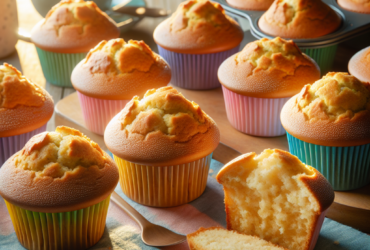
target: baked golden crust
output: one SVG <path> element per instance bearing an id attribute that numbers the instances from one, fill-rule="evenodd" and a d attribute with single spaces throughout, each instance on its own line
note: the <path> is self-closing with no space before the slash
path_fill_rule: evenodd
<path id="1" fill-rule="evenodd" d="M 349 73 L 351 74 L 361 81 L 370 83 L 370 70 L 369 72 L 370 64 L 370 47 L 367 47 L 356 53 L 350 60 L 348 66 Z"/>
<path id="2" fill-rule="evenodd" d="M 206 114 L 202 111 L 198 105 L 188 100 L 180 93 L 175 89 L 171 87 L 163 87 L 163 88 L 148 90 L 143 99 L 139 101 L 137 96 L 132 99 L 121 112 L 114 117 L 108 125 L 105 131 L 104 138 L 106 144 L 109 150 L 117 156 L 125 160 L 140 164 L 161 166 L 181 164 L 191 162 L 211 154 L 218 144 L 220 139 L 220 133 L 214 121 Z"/>
<path id="3" fill-rule="evenodd" d="M 254 249 L 263 250 L 289 250 L 261 239 L 255 236 L 247 235 L 231 230 L 227 230 L 223 228 L 219 227 L 215 227 L 205 228 L 201 227 L 196 231 L 187 235 L 187 240 L 190 250 L 220 250 L 225 248 L 237 250 L 256 250 Z M 202 239 L 197 240 L 200 236 Z"/>
<path id="4" fill-rule="evenodd" d="M 265 33 L 274 36 L 279 36 L 285 38 L 316 38 L 333 32 L 341 25 L 341 17 L 331 8 L 320 0 L 275 0 L 268 10 L 261 17 L 258 22 L 260 29 Z"/>
<path id="5" fill-rule="evenodd" d="M 28 210 L 40 212 L 63 212 L 81 209 L 97 203 L 105 199 L 114 189 L 118 182 L 118 170 L 113 160 L 95 143 L 78 131 L 67 127 L 57 127 L 56 132 L 47 132 L 36 135 L 27 143 L 23 149 L 6 161 L 0 170 L 0 193 L 2 197 L 13 204 Z"/>
<path id="6" fill-rule="evenodd" d="M 370 13 L 370 1 L 368 0 L 338 0 L 338 4 L 343 8 L 347 10 L 362 13 Z"/>
<path id="7" fill-rule="evenodd" d="M 154 32 L 154 39 L 157 44 L 166 49 L 174 52 L 183 53 L 200 54 L 215 53 L 228 50 L 234 48 L 239 45 L 243 38 L 243 32 L 238 23 L 226 15 L 220 4 L 204 0 L 190 0 L 180 4 L 175 13 L 169 18 L 158 25 Z"/>
<path id="8" fill-rule="evenodd" d="M 157 88 L 165 86 L 171 81 L 171 69 L 165 60 L 154 52 L 142 41 L 136 41 L 130 40 L 127 44 L 122 38 L 107 41 L 103 41 L 93 49 L 89 53 L 86 58 L 78 64 L 72 72 L 71 80 L 75 89 L 88 96 L 102 99 L 119 100 L 130 99 L 136 95 L 142 97 L 148 89 Z"/>
<path id="9" fill-rule="evenodd" d="M 273 0 L 226 0 L 228 4 L 229 4 L 234 7 L 239 9 L 250 10 L 266 10 L 270 7 L 273 2 Z"/>
<path id="10" fill-rule="evenodd" d="M 281 113 L 281 121 L 284 128 L 292 135 L 306 142 L 326 146 L 331 146 L 340 147 L 360 145 L 370 143 L 370 132 L 369 128 L 370 120 L 370 89 L 369 84 L 363 83 L 354 77 L 345 73 L 335 73 L 331 72 L 312 85 L 306 85 L 300 93 L 290 99 L 284 106 Z"/>
<path id="11" fill-rule="evenodd" d="M 277 149 L 266 149 L 259 155 L 253 152 L 242 155 L 229 162 L 221 169 L 216 178 L 219 183 L 223 185 L 225 193 L 225 203 L 227 226 L 228 230 L 234 230 L 246 234 L 258 235 L 262 238 L 289 249 L 297 249 L 297 243 L 300 249 L 312 249 L 315 242 L 316 230 L 320 230 L 319 220 L 334 201 L 334 192 L 330 184 L 320 172 L 314 168 L 303 164 L 299 159 L 288 152 Z M 236 191 L 242 188 L 239 200 L 246 200 L 247 208 L 243 207 L 236 198 Z M 296 223 L 301 219 L 301 225 L 294 225 L 294 229 L 289 231 L 289 225 L 279 224 L 284 222 L 289 223 Z M 258 200 L 250 200 L 254 194 L 259 194 Z M 266 207 L 272 215 L 266 215 Z M 279 218 L 280 213 L 284 212 L 288 213 Z M 234 221 L 240 221 L 240 226 L 236 225 Z M 235 207 L 240 210 L 235 213 Z M 289 179 L 284 174 L 288 173 Z M 289 220 L 284 216 L 289 215 Z M 248 217 L 248 213 L 252 218 Z"/>
<path id="12" fill-rule="evenodd" d="M 51 117 L 54 110 L 54 106 L 52 98 L 44 89 L 31 82 L 25 77 L 14 67 L 4 62 L 4 65 L 0 66 L 0 137 L 7 137 L 29 132 L 43 126 Z"/>
<path id="13" fill-rule="evenodd" d="M 43 50 L 61 53 L 78 53 L 87 52 L 101 41 L 119 37 L 119 30 L 114 21 L 97 7 L 95 3 L 91 1 L 77 0 L 63 0 L 52 8 L 46 16 L 45 18 L 35 25 L 31 32 L 31 38 L 35 45 Z"/>
<path id="14" fill-rule="evenodd" d="M 249 96 L 263 98 L 281 98 L 293 96 L 299 92 L 305 84 L 312 83 L 320 78 L 320 70 L 317 64 L 310 58 L 301 52 L 294 42 L 285 40 L 278 37 L 271 40 L 265 38 L 247 44 L 242 51 L 230 57 L 223 62 L 219 68 L 218 73 L 218 77 L 221 84 L 230 90 L 239 94 Z"/>

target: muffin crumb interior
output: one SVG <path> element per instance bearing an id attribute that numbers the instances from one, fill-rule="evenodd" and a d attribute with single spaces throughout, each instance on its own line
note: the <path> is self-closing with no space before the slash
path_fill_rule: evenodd
<path id="1" fill-rule="evenodd" d="M 337 120 L 347 118 L 351 119 L 364 112 L 370 112 L 370 87 L 368 83 L 363 83 L 353 76 L 346 73 L 340 73 L 330 72 L 321 79 L 315 82 L 314 84 L 305 86 L 300 93 L 297 99 L 297 105 L 301 112 L 303 112 L 307 120 L 318 119 Z"/>
<path id="2" fill-rule="evenodd" d="M 120 39 L 113 39 L 109 41 L 103 41 L 100 43 L 93 49 L 88 54 L 84 63 L 84 67 L 88 67 L 91 73 L 103 73 L 113 75 L 131 73 L 134 71 L 149 72 L 151 67 L 159 60 L 159 56 L 152 52 L 152 50 L 142 41 L 138 41 L 130 40 L 126 43 L 123 39 L 119 38 Z"/>
<path id="3" fill-rule="evenodd" d="M 45 96 L 39 86 L 31 82 L 25 77 L 14 67 L 4 62 L 4 65 L 0 65 L 0 109 L 4 108 L 8 109 L 15 108 L 19 105 L 27 106 L 32 107 L 39 107 L 43 105 L 45 100 Z"/>
<path id="4" fill-rule="evenodd" d="M 163 88 L 148 90 L 143 99 L 139 100 L 139 97 L 134 97 L 126 106 L 120 115 L 121 129 L 125 130 L 129 133 L 136 133 L 145 136 L 155 132 L 161 132 L 177 142 L 186 142 L 199 133 L 206 133 L 210 128 L 211 124 L 208 117 L 197 104 L 188 100 L 180 93 L 175 89 L 171 87 L 163 87 Z"/>
<path id="5" fill-rule="evenodd" d="M 53 178 L 62 178 L 66 172 L 72 172 L 79 167 L 90 168 L 92 165 L 102 169 L 108 161 L 100 147 L 96 143 L 92 141 L 77 130 L 66 127 L 57 127 L 55 132 L 47 132 L 39 134 L 33 137 L 18 154 L 15 158 L 15 166 L 24 170 L 28 170 L 36 172 L 36 176 L 49 176 Z"/>

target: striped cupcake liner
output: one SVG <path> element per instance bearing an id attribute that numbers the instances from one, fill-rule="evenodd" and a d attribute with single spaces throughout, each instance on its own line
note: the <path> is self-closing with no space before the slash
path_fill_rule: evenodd
<path id="1" fill-rule="evenodd" d="M 231 125 L 238 130 L 244 133 L 256 136 L 267 137 L 280 136 L 285 134 L 285 129 L 282 127 L 280 119 L 280 113 L 284 104 L 291 98 L 260 98 L 250 97 L 238 94 L 222 86 L 227 116 Z"/>
<path id="2" fill-rule="evenodd" d="M 22 149 L 25 145 L 33 136 L 46 131 L 46 127 L 47 125 L 46 124 L 41 127 L 32 131 L 18 135 L 7 137 L 0 137 L 0 167 L 14 154 Z"/>
<path id="3" fill-rule="evenodd" d="M 370 144 L 360 145 L 361 146 L 339 147 L 332 147 L 313 144 L 305 142 L 287 133 L 289 147 L 290 153 L 297 156 L 302 162 L 315 168 L 329 181 L 336 191 L 357 189 L 370 183 Z"/>
<path id="4" fill-rule="evenodd" d="M 125 106 L 130 100 L 106 100 L 90 97 L 83 94 L 78 91 L 77 92 L 82 111 L 86 127 L 91 131 L 100 135 L 104 135 L 105 129 L 111 119 L 122 110 Z"/>
<path id="5" fill-rule="evenodd" d="M 312 58 L 319 66 L 321 71 L 321 75 L 324 75 L 329 72 L 332 68 L 332 67 L 337 49 L 337 45 L 333 45 L 326 47 L 322 48 L 308 49 L 301 49 L 301 51 Z"/>
<path id="6" fill-rule="evenodd" d="M 170 166 L 155 166 L 141 165 L 126 161 L 114 155 L 114 158 L 119 168 L 120 184 L 122 190 L 127 197 L 138 203 L 149 206 L 158 207 L 170 207 L 185 204 L 199 197 L 204 191 L 207 183 L 208 173 L 212 157 L 211 154 L 203 158 L 189 163 Z"/>
<path id="7" fill-rule="evenodd" d="M 86 249 L 96 244 L 100 239 L 104 232 L 106 219 L 110 198 L 110 196 L 103 201 L 95 205 L 82 209 L 69 212 L 57 213 L 43 213 L 30 211 L 16 206 L 5 200 L 17 237 L 22 246 L 30 250 L 55 250 L 59 249 L 78 250 Z"/>
<path id="8" fill-rule="evenodd" d="M 229 50 L 222 52 L 206 54 L 183 54 L 170 51 L 163 48 L 158 45 L 159 54 L 167 61 L 171 68 L 172 72 L 171 84 L 186 89 L 201 90 L 212 89 L 220 87 L 221 85 L 218 79 L 217 74 L 218 69 L 222 62 L 232 55 L 239 51 L 239 46 Z"/>
<path id="9" fill-rule="evenodd" d="M 70 78 L 74 68 L 80 61 L 84 59 L 87 53 L 58 53 L 46 51 L 36 47 L 37 51 L 40 61 L 44 76 L 49 83 L 62 87 L 68 87 L 73 88 Z"/>

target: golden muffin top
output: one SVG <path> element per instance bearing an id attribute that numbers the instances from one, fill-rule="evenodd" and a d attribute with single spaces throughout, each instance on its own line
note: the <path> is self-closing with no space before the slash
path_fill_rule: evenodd
<path id="1" fill-rule="evenodd" d="M 306 85 L 299 95 L 298 100 L 297 98 L 298 105 L 302 111 L 307 117 L 307 119 L 321 119 L 338 120 L 346 118 L 352 119 L 355 116 L 365 111 L 370 112 L 370 86 L 363 83 L 353 76 L 346 73 L 340 73 L 330 72 L 321 79 L 310 85 Z"/>
<path id="2" fill-rule="evenodd" d="M 67 127 L 57 127 L 55 132 L 46 132 L 36 135 L 29 140 L 23 149 L 19 151 L 6 161 L 0 169 L 0 193 L 2 197 L 11 203 L 31 211 L 52 213 L 53 212 L 67 212 L 85 208 L 98 203 L 107 198 L 117 185 L 119 177 L 118 173 L 118 169 L 114 162 L 96 143 L 92 141 L 77 130 Z"/>
<path id="3" fill-rule="evenodd" d="M 337 13 L 327 5 L 320 0 L 275 0 L 268 10 L 265 12 L 259 20 L 258 24 L 262 31 L 273 36 L 278 36 L 286 38 L 313 38 L 323 36 L 336 30 L 341 25 L 341 19 Z"/>
<path id="4" fill-rule="evenodd" d="M 206 53 L 213 53 L 231 49 L 239 45 L 243 37 L 243 33 L 239 25 L 233 19 L 226 15 L 224 10 L 220 4 L 204 0 L 190 0 L 180 4 L 177 10 L 172 16 L 161 23 L 154 31 L 154 40 L 161 46 L 168 50 L 183 53 L 201 54 Z"/>
<path id="5" fill-rule="evenodd" d="M 205 113 L 201 109 L 197 104 L 188 100 L 180 93 L 175 89 L 171 87 L 164 87 L 162 88 L 149 90 L 140 101 L 138 97 L 134 97 L 125 107 L 108 125 L 105 132 L 105 141 L 108 148 L 115 154 L 124 159 L 135 162 L 148 163 L 167 163 L 186 159 L 185 163 L 202 158 L 210 153 L 217 147 L 219 140 L 219 131 L 213 120 Z"/>
<path id="6" fill-rule="evenodd" d="M 347 10 L 362 13 L 370 13 L 370 0 L 338 0 L 338 4 L 343 8 Z"/>
<path id="7" fill-rule="evenodd" d="M 360 81 L 355 77 L 346 73 L 339 73 L 331 72 L 313 84 L 304 86 L 300 93 L 291 98 L 284 106 L 281 113 L 281 121 L 284 128 L 292 135 L 306 142 L 326 146 L 344 147 L 361 145 L 370 143 L 370 132 L 369 128 L 370 120 L 370 85 Z"/>
<path id="8" fill-rule="evenodd" d="M 26 133 L 39 128 L 45 124 L 53 114 L 54 108 L 52 97 L 42 88 L 36 84 L 33 83 L 24 76 L 14 67 L 6 63 L 0 66 L 0 137 L 7 137 Z"/>
<path id="9" fill-rule="evenodd" d="M 357 78 L 361 81 L 370 83 L 370 73 L 369 69 L 370 65 L 370 46 L 369 46 L 357 52 L 350 60 L 348 64 L 348 67 L 349 73 Z"/>
<path id="10" fill-rule="evenodd" d="M 31 36 L 32 41 L 39 47 L 45 50 L 56 52 L 69 53 L 74 53 L 87 52 L 102 40 L 116 38 L 119 36 L 119 31 L 114 21 L 98 8 L 94 2 L 81 0 L 63 0 L 56 5 L 49 11 L 44 20 L 40 22 L 33 28 Z"/>
<path id="11" fill-rule="evenodd" d="M 86 58 L 79 63 L 75 68 L 72 74 L 71 79 L 74 87 L 79 91 L 86 95 L 97 98 L 104 99 L 123 99 L 130 100 L 136 95 L 142 97 L 148 89 L 166 86 L 170 82 L 171 76 L 171 69 L 165 60 L 154 52 L 142 41 L 137 41 L 131 40 L 126 43 L 122 38 L 103 41 L 90 51 Z"/>
<path id="12" fill-rule="evenodd" d="M 280 98 L 292 96 L 298 93 L 305 84 L 312 83 L 320 78 L 320 70 L 316 63 L 310 58 L 301 52 L 297 46 L 292 40 L 288 41 L 278 37 L 271 40 L 264 38 L 247 44 L 242 51 L 230 57 L 221 64 L 218 73 L 219 80 L 226 88 L 243 95 L 265 98 Z"/>
<path id="13" fill-rule="evenodd" d="M 235 8 L 246 10 L 267 10 L 273 2 L 273 0 L 226 0 L 226 2 Z"/>
<path id="14" fill-rule="evenodd" d="M 15 159 L 15 167 L 35 172 L 37 176 L 49 176 L 53 178 L 62 178 L 66 172 L 71 172 L 78 167 L 88 168 L 92 166 L 96 166 L 100 169 L 103 168 L 108 161 L 99 145 L 92 141 L 77 130 L 66 127 L 57 127 L 55 132 L 45 132 L 33 137 L 25 146 Z"/>
<path id="15" fill-rule="evenodd" d="M 16 105 L 21 105 L 33 107 L 39 107 L 43 105 L 45 100 L 45 96 L 43 92 L 40 87 L 35 84 L 31 82 L 19 72 L 16 68 L 11 65 L 5 63 L 2 65 L 0 65 L 0 108 L 12 109 L 18 106 Z"/>

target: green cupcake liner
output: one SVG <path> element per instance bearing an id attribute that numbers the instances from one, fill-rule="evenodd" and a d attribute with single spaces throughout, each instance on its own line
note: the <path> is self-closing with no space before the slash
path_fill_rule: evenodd
<path id="1" fill-rule="evenodd" d="M 52 250 L 56 249 L 81 250 L 86 249 L 96 244 L 100 239 L 104 233 L 106 218 L 109 205 L 110 195 L 105 200 L 95 205 L 82 209 L 69 212 L 55 213 L 46 213 L 30 211 L 16 206 L 5 200 L 17 237 L 22 246 L 30 250 Z"/>
<path id="2" fill-rule="evenodd" d="M 330 71 L 332 67 L 337 49 L 337 45 L 334 45 L 322 48 L 308 49 L 301 49 L 302 52 L 314 59 L 320 68 L 321 72 L 321 75 L 324 75 Z"/>
<path id="3" fill-rule="evenodd" d="M 370 183 L 370 144 L 360 145 L 361 146 L 339 147 L 322 146 L 305 142 L 287 133 L 289 148 L 290 153 L 298 157 L 302 162 L 315 168 L 329 181 L 335 190 L 350 190 L 362 187 Z"/>
<path id="4" fill-rule="evenodd" d="M 73 70 L 76 65 L 82 60 L 86 57 L 87 53 L 58 53 L 46 51 L 36 47 L 37 51 L 40 61 L 43 72 L 46 79 L 49 83 L 62 87 L 73 87 L 70 79 Z"/>

